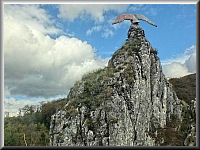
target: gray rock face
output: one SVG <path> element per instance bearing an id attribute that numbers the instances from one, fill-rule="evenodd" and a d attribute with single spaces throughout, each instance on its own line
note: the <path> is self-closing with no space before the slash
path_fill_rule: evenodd
<path id="1" fill-rule="evenodd" d="M 128 34 L 128 38 L 122 48 L 115 52 L 109 62 L 106 68 L 90 74 L 74 85 L 68 96 L 69 101 L 64 108 L 52 116 L 50 130 L 50 141 L 52 146 L 135 146 L 155 146 L 155 139 L 152 138 L 149 133 L 156 133 L 158 127 L 164 127 L 172 115 L 176 115 L 180 120 L 182 108 L 180 101 L 173 90 L 171 85 L 165 77 L 162 71 L 160 61 L 157 55 L 157 51 L 152 48 L 150 43 L 146 39 L 143 30 L 138 26 L 132 25 L 129 30 Z"/>
<path id="2" fill-rule="evenodd" d="M 195 120 L 196 114 L 196 98 L 195 100 L 191 100 L 191 102 L 189 104 L 188 109 L 190 113 L 189 120 L 190 124 L 189 122 L 188 129 L 188 133 L 186 139 L 184 141 L 184 145 L 187 146 L 196 146 L 196 118 Z"/>

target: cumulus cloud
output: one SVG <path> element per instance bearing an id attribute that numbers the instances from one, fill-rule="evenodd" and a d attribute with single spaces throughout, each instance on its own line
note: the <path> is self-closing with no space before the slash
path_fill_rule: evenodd
<path id="1" fill-rule="evenodd" d="M 24 6 L 14 5 L 5 6 L 4 21 L 4 61 L 5 71 L 4 75 L 5 87 L 9 89 L 11 95 L 24 95 L 30 97 L 44 97 L 46 98 L 66 94 L 76 81 L 80 79 L 83 74 L 98 68 L 104 67 L 108 63 L 106 59 L 97 58 L 94 53 L 94 48 L 85 41 L 82 41 L 76 38 L 72 38 L 65 36 L 61 36 L 53 40 L 48 34 L 58 33 L 59 29 L 55 28 L 50 18 L 43 9 L 36 5 L 28 5 Z"/>
<path id="2" fill-rule="evenodd" d="M 59 95 L 55 97 L 47 98 L 35 98 L 20 96 L 14 96 L 10 94 L 10 90 L 7 88 L 5 88 L 4 91 L 4 113 L 9 112 L 9 116 L 11 117 L 14 116 L 18 116 L 19 114 L 20 109 L 24 108 L 26 105 L 31 106 L 33 106 L 35 109 L 40 108 L 41 105 L 50 101 L 56 100 L 67 96 L 61 95 Z M 21 112 L 22 114 L 23 116 L 23 112 Z"/>
<path id="3" fill-rule="evenodd" d="M 190 57 L 186 60 L 184 64 L 185 66 L 188 70 L 188 72 L 193 73 L 197 72 L 196 71 L 196 52 L 195 52 L 191 54 Z"/>
<path id="4" fill-rule="evenodd" d="M 41 104 L 37 101 L 34 101 L 26 99 L 20 100 L 13 97 L 5 97 L 4 102 L 4 112 L 9 112 L 9 116 L 11 117 L 13 116 L 17 116 L 19 113 L 19 109 L 23 108 L 24 106 L 29 105 L 29 106 L 33 105 L 35 106 Z"/>
<path id="5" fill-rule="evenodd" d="M 39 5 L 10 5 L 6 4 L 8 5 L 4 5 L 4 18 L 5 16 L 10 19 L 15 18 L 15 20 L 18 20 L 17 24 L 26 24 L 26 27 L 29 28 L 33 28 L 43 33 L 44 34 L 56 34 L 62 31 L 52 25 L 56 22 L 47 14 L 47 13 L 45 10 L 40 8 Z M 15 24 L 13 24 L 10 29 L 15 26 Z M 15 23 L 14 21 L 13 23 Z"/>
<path id="6" fill-rule="evenodd" d="M 122 12 L 126 10 L 128 7 L 128 5 L 108 4 L 68 4 L 66 5 L 64 4 L 59 6 L 59 13 L 60 11 L 59 17 L 61 17 L 70 21 L 72 21 L 76 18 L 81 18 L 79 19 L 86 17 L 84 16 L 89 16 L 94 20 L 98 22 L 100 22 L 104 21 L 104 14 L 106 11 L 113 10 L 118 12 Z"/>
<path id="7" fill-rule="evenodd" d="M 176 62 L 172 62 L 171 64 L 165 65 L 163 67 L 164 74 L 168 77 L 170 78 L 174 77 L 172 78 L 177 77 L 181 77 L 185 75 L 189 74 L 187 67 L 186 68 L 183 64 Z"/>
<path id="8" fill-rule="evenodd" d="M 163 66 L 163 71 L 166 76 L 170 78 L 175 78 L 184 76 L 189 74 L 197 72 L 196 71 L 196 48 L 194 45 L 185 50 L 184 54 L 181 56 L 173 59 L 167 60 L 162 62 Z"/>
<path id="9" fill-rule="evenodd" d="M 9 116 L 17 116 L 19 113 L 19 109 L 22 108 L 27 105 L 39 105 L 39 102 L 37 102 L 29 100 L 24 100 L 26 99 L 20 100 L 13 97 L 11 97 L 9 89 L 5 88 L 4 91 L 4 97 L 5 95 L 4 102 L 4 110 L 5 112 L 9 112 Z"/>

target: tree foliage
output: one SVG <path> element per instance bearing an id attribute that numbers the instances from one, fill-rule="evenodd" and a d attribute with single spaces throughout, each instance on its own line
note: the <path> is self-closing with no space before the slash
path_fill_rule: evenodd
<path id="1" fill-rule="evenodd" d="M 4 142 L 5 146 L 49 146 L 49 132 L 51 116 L 52 115 L 59 109 L 63 107 L 67 100 L 68 99 L 62 99 L 60 100 L 46 103 L 42 104 L 40 109 L 35 110 L 33 105 L 31 106 L 26 105 L 26 106 L 21 109 L 20 112 L 24 112 L 24 116 L 10 117 L 6 117 L 4 120 Z"/>
<path id="2" fill-rule="evenodd" d="M 180 78 L 173 78 L 168 81 L 173 85 L 173 89 L 174 89 L 179 99 L 183 100 L 187 102 L 189 104 L 192 99 L 193 101 L 196 97 L 196 74 L 190 74 L 192 75 L 188 75 Z"/>

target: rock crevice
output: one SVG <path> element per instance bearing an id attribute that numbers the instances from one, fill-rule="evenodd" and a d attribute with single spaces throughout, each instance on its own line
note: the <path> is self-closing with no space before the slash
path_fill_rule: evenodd
<path id="1" fill-rule="evenodd" d="M 164 127 L 173 114 L 181 121 L 181 115 L 182 107 L 180 101 L 173 90 L 171 85 L 165 77 L 163 73 L 159 58 L 156 50 L 152 48 L 151 44 L 146 40 L 144 32 L 138 25 L 131 25 L 131 26 L 128 32 L 128 38 L 123 46 L 113 54 L 112 58 L 109 60 L 108 67 L 98 70 L 83 77 L 81 81 L 77 82 L 71 90 L 68 96 L 69 101 L 64 108 L 52 116 L 51 121 L 50 133 L 51 137 L 51 145 L 56 146 L 120 146 L 155 146 L 156 144 L 155 139 L 148 133 L 156 133 L 159 127 Z"/>

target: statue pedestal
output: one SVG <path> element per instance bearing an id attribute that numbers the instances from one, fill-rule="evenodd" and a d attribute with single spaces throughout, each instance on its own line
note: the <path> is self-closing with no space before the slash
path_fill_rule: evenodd
<path id="1" fill-rule="evenodd" d="M 131 24 L 130 28 L 128 32 L 128 38 L 132 38 L 145 37 L 145 34 L 143 29 L 137 24 Z"/>

